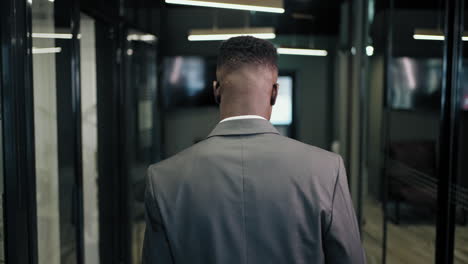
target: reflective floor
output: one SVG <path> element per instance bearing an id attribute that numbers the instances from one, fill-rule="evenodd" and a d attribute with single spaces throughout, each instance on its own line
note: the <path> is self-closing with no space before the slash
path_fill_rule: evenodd
<path id="1" fill-rule="evenodd" d="M 433 263 L 434 258 L 432 249 L 435 247 L 435 231 L 433 223 L 401 223 L 397 225 L 391 221 L 387 221 L 387 228 L 388 235 L 387 246 L 387 263 L 411 264 L 418 263 Z M 369 264 L 381 263 L 382 246 L 379 241 L 383 241 L 382 236 L 382 225 L 383 213 L 381 204 L 374 200 L 370 199 L 365 201 L 366 207 L 366 214 L 365 223 L 363 226 L 363 239 Z M 468 263 L 468 221 L 464 224 L 457 225 L 457 231 L 455 235 L 456 244 L 454 254 L 454 263 Z"/>

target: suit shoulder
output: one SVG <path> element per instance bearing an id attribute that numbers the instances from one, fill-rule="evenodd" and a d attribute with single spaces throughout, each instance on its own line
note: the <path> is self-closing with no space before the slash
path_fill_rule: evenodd
<path id="1" fill-rule="evenodd" d="M 299 149 L 307 153 L 311 153 L 315 154 L 314 157 L 315 159 L 318 156 L 323 158 L 326 159 L 336 161 L 340 159 L 341 157 L 340 155 L 330 151 L 311 145 L 286 137 L 282 137 L 285 141 L 288 144 L 292 146 L 296 149 Z"/>
<path id="2" fill-rule="evenodd" d="M 341 159 L 342 159 L 340 155 L 333 152 L 328 151 L 318 147 L 311 145 L 292 139 L 284 137 L 285 138 L 279 148 L 281 152 L 286 151 L 288 156 L 293 157 L 303 164 L 311 170 L 316 172 L 320 171 L 320 174 L 328 177 L 335 178 L 334 176 L 338 175 Z"/>
<path id="3" fill-rule="evenodd" d="M 185 163 L 186 160 L 199 150 L 202 144 L 203 146 L 203 141 L 202 141 L 198 143 L 181 151 L 178 153 L 165 159 L 153 164 L 148 167 L 148 175 L 152 175 L 159 174 L 161 174 L 157 172 L 163 172 L 171 169 L 178 168 Z"/>

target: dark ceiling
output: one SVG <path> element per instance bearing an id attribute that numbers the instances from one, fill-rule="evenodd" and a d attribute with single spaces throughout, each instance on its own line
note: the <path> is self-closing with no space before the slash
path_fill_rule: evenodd
<path id="1" fill-rule="evenodd" d="M 330 35 L 337 35 L 339 29 L 341 5 L 344 0 L 285 0 L 285 6 L 286 12 L 283 18 L 280 19 L 281 22 L 277 30 L 282 34 L 294 31 L 290 33 L 307 34 Z"/>
<path id="2" fill-rule="evenodd" d="M 251 13 L 250 18 L 250 26 L 275 26 L 277 34 L 293 34 L 316 35 L 336 35 L 338 32 L 340 20 L 340 11 L 341 3 L 345 0 L 285 0 L 284 5 L 286 12 L 283 14 L 275 14 L 260 12 Z M 190 9 L 201 8 L 197 7 L 166 4 L 166 8 L 183 8 Z M 242 16 L 240 20 L 244 19 Z"/>
<path id="3" fill-rule="evenodd" d="M 446 0 L 391 0 L 393 1 L 387 0 L 375 0 L 375 12 L 376 14 L 389 8 L 391 1 L 394 9 L 407 10 L 437 10 L 441 11 L 444 10 Z"/>

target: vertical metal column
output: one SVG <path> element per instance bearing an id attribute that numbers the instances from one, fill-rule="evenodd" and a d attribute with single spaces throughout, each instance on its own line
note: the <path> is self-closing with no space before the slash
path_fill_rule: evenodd
<path id="1" fill-rule="evenodd" d="M 35 170 L 34 120 L 33 105 L 32 66 L 31 23 L 31 1 L 25 1 L 6 0 L 0 2 L 0 15 L 1 51 L 0 55 L 2 68 L 1 76 L 2 100 L 4 147 L 4 162 L 5 192 L 4 199 L 5 245 L 6 262 L 18 264 L 37 263 L 37 232 L 36 213 Z"/>
<path id="2" fill-rule="evenodd" d="M 441 106 L 439 144 L 439 162 L 438 171 L 439 183 L 437 192 L 438 198 L 437 232 L 436 235 L 436 263 L 445 264 L 453 264 L 454 234 L 455 206 L 452 202 L 452 198 L 451 187 L 454 182 L 457 171 L 456 156 L 457 151 L 456 136 L 458 123 L 456 119 L 459 107 L 457 92 L 458 88 L 460 58 L 462 41 L 462 10 L 463 5 L 461 0 L 446 0 L 446 7 L 445 39 L 444 46 L 443 77 L 444 75 L 441 94 Z"/>
<path id="3" fill-rule="evenodd" d="M 360 3 L 361 13 L 361 43 L 359 51 L 360 55 L 359 84 L 359 160 L 358 169 L 359 173 L 357 178 L 359 182 L 358 185 L 358 203 L 357 214 L 362 236 L 363 210 L 363 193 L 365 189 L 364 180 L 367 179 L 363 176 L 367 173 L 367 142 L 368 134 L 367 136 L 368 126 L 368 110 L 369 91 L 367 83 L 367 72 L 369 60 L 366 50 L 368 35 L 368 0 L 364 0 Z"/>
<path id="4" fill-rule="evenodd" d="M 82 150 L 82 129 L 81 106 L 81 89 L 80 66 L 80 42 L 79 38 L 80 30 L 80 9 L 79 0 L 73 0 L 71 3 L 71 30 L 72 34 L 71 47 L 71 78 L 72 100 L 72 107 L 74 122 L 74 129 L 75 133 L 74 138 L 74 145 L 75 159 L 74 163 L 75 167 L 75 187 L 76 191 L 74 196 L 76 207 L 76 226 L 77 262 L 79 264 L 84 264 L 84 214 L 83 191 L 83 173 Z"/>
<path id="5" fill-rule="evenodd" d="M 132 237 L 130 217 L 129 196 L 128 190 L 130 173 L 131 169 L 129 164 L 130 160 L 128 155 L 129 151 L 128 136 L 128 112 L 127 110 L 130 104 L 128 97 L 129 90 L 128 83 L 129 76 L 128 75 L 129 59 L 126 55 L 126 52 L 129 47 L 129 41 L 127 40 L 128 30 L 126 23 L 120 22 L 118 29 L 118 51 L 117 58 L 119 62 L 118 67 L 119 76 L 118 77 L 118 97 L 119 102 L 118 111 L 120 117 L 118 121 L 119 130 L 118 139 L 120 144 L 118 157 L 119 161 L 119 167 L 118 194 L 119 206 L 118 210 L 120 225 L 119 248 L 119 257 L 120 263 L 131 263 L 132 255 L 131 241 Z"/>
<path id="6" fill-rule="evenodd" d="M 383 157 L 384 157 L 381 172 L 383 176 L 383 222 L 383 238 L 382 259 L 382 263 L 385 264 L 387 259 L 387 236 L 388 238 L 387 225 L 388 211 L 387 209 L 389 180 L 386 171 L 388 165 L 389 145 L 388 135 L 389 123 L 388 91 L 391 85 L 390 70 L 390 66 L 393 50 L 393 22 L 394 0 L 387 0 L 388 4 L 388 10 L 386 14 L 386 23 L 385 27 L 387 31 L 385 44 L 384 65 L 384 82 L 383 105 L 383 114 L 381 131 L 382 135 Z"/>

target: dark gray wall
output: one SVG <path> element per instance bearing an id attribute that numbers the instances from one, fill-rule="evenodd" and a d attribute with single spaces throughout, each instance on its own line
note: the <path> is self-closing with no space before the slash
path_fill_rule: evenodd
<path id="1" fill-rule="evenodd" d="M 296 126 L 296 138 L 305 143 L 328 149 L 330 144 L 330 124 L 332 121 L 331 114 L 329 110 L 330 99 L 331 94 L 328 65 L 330 61 L 329 57 L 284 56 L 282 54 L 279 59 L 279 65 L 281 70 L 294 71 L 295 75 L 296 88 L 295 92 Z"/>
<path id="2" fill-rule="evenodd" d="M 214 107 L 202 107 L 198 108 L 192 108 L 182 109 L 175 111 L 168 112 L 166 116 L 166 121 L 164 126 L 165 136 L 165 152 L 166 156 L 171 156 L 192 145 L 202 139 L 206 137 L 218 122 L 218 110 Z"/>

